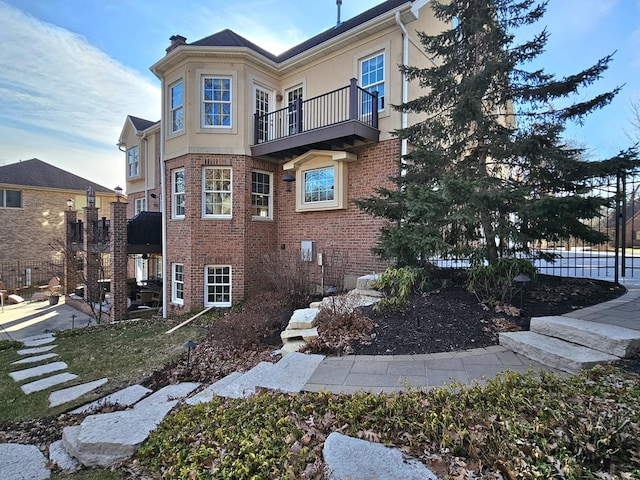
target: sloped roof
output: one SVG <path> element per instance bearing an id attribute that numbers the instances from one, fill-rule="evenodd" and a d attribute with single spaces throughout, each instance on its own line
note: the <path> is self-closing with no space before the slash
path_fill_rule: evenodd
<path id="1" fill-rule="evenodd" d="M 131 115 L 128 116 L 136 130 L 141 131 L 148 129 L 150 127 L 159 123 L 159 121 L 152 121 L 141 118 Z"/>
<path id="2" fill-rule="evenodd" d="M 92 186 L 97 193 L 116 193 L 110 189 L 54 166 L 36 158 L 33 159 L 22 161 L 8 165 L 0 166 L 0 184 L 68 190 L 85 191 L 88 186 Z"/>
<path id="3" fill-rule="evenodd" d="M 413 3 L 414 0 L 386 0 L 386 1 L 350 19 L 343 22 L 338 26 L 330 28 L 319 34 L 295 46 L 279 55 L 275 55 L 263 49 L 247 39 L 228 29 L 223 30 L 217 33 L 188 44 L 192 46 L 235 47 L 243 47 L 248 48 L 277 63 L 280 63 L 308 50 L 352 29 L 398 7 L 407 3 Z"/>

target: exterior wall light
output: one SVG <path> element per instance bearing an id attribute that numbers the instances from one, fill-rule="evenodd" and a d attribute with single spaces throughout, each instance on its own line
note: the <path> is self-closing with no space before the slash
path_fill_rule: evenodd
<path id="1" fill-rule="evenodd" d="M 282 178 L 283 181 L 287 183 L 286 191 L 289 192 L 291 191 L 291 185 L 295 180 L 296 179 L 294 175 L 290 174 L 285 174 Z"/>
<path id="2" fill-rule="evenodd" d="M 120 202 L 120 198 L 121 198 L 123 194 L 123 190 L 120 186 L 116 186 L 114 189 L 114 190 L 118 204 Z"/>
<path id="3" fill-rule="evenodd" d="M 66 202 L 66 204 L 68 208 L 68 210 L 72 210 L 73 209 L 74 201 L 72 198 L 69 198 Z"/>

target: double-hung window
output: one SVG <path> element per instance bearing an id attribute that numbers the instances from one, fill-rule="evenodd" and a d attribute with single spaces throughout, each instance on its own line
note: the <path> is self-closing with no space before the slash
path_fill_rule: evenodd
<path id="1" fill-rule="evenodd" d="M 363 89 L 369 92 L 377 91 L 378 97 L 378 111 L 384 110 L 385 100 L 384 102 L 385 92 L 385 64 L 384 53 L 381 53 L 365 59 L 361 61 L 361 85 Z M 363 113 L 367 114 L 372 111 L 371 100 L 363 100 Z"/>
<path id="2" fill-rule="evenodd" d="M 183 131 L 184 127 L 184 91 L 183 82 L 179 82 L 170 87 L 170 114 L 171 122 L 170 129 L 171 133 L 175 133 Z"/>
<path id="3" fill-rule="evenodd" d="M 140 213 L 141 212 L 146 210 L 146 198 L 142 197 L 140 198 L 135 199 L 134 204 L 134 215 L 136 215 Z"/>
<path id="4" fill-rule="evenodd" d="M 205 267 L 205 306 L 226 307 L 230 307 L 232 300 L 231 296 L 232 280 L 231 266 L 227 265 L 209 265 Z"/>
<path id="5" fill-rule="evenodd" d="M 14 190 L 0 189 L 0 207 L 13 208 L 22 208 L 22 195 L 20 190 Z"/>
<path id="6" fill-rule="evenodd" d="M 185 169 L 177 169 L 172 172 L 172 218 L 180 219 L 185 217 Z"/>
<path id="7" fill-rule="evenodd" d="M 128 149 L 127 152 L 127 177 L 130 178 L 138 177 L 140 174 L 140 165 L 139 150 L 139 146 L 135 146 Z"/>
<path id="8" fill-rule="evenodd" d="M 229 167 L 204 167 L 203 172 L 203 216 L 211 218 L 231 218 L 232 214 L 232 169 Z"/>
<path id="9" fill-rule="evenodd" d="M 271 173 L 256 171 L 252 171 L 252 217 L 260 219 L 268 219 L 272 218 L 272 179 L 273 177 Z"/>
<path id="10" fill-rule="evenodd" d="M 184 302 L 184 264 L 174 263 L 172 266 L 172 302 L 178 304 L 182 305 Z"/>
<path id="11" fill-rule="evenodd" d="M 232 126 L 232 94 L 231 89 L 232 81 L 231 77 L 204 76 L 202 79 L 202 127 L 222 127 L 226 128 Z"/>

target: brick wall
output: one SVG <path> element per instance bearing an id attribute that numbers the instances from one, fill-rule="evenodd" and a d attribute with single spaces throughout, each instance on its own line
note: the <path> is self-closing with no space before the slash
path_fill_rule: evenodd
<path id="1" fill-rule="evenodd" d="M 278 244 L 286 249 L 300 250 L 301 241 L 310 240 L 315 242 L 316 252 L 331 250 L 347 250 L 348 259 L 347 274 L 356 276 L 382 271 L 387 265 L 371 252 L 377 241 L 384 220 L 374 218 L 363 212 L 354 204 L 353 200 L 371 195 L 376 187 L 394 187 L 388 177 L 398 174 L 396 161 L 400 156 L 400 140 L 393 139 L 379 143 L 373 146 L 360 148 L 357 152 L 358 161 L 348 163 L 348 205 L 346 209 L 314 212 L 295 212 L 295 184 L 289 193 L 284 185 L 280 185 L 278 196 Z M 313 270 L 319 279 L 320 269 L 315 265 Z"/>
<path id="2" fill-rule="evenodd" d="M 22 191 L 23 208 L 0 208 L 0 262 L 53 261 L 58 262 L 62 260 L 61 248 L 57 248 L 57 244 L 64 244 L 66 233 L 64 218 L 64 212 L 67 208 L 66 200 L 81 192 L 49 191 L 14 187 Z M 105 201 L 107 207 L 99 211 L 99 216 L 110 217 L 108 205 Z M 82 211 L 77 218 L 83 218 Z"/>

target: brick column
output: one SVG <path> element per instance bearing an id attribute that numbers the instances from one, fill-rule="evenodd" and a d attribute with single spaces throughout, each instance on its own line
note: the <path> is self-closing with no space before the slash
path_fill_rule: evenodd
<path id="1" fill-rule="evenodd" d="M 110 229 L 111 261 L 111 303 L 112 313 L 111 317 L 113 321 L 119 321 L 127 318 L 127 287 L 126 283 L 128 258 L 127 253 L 127 225 L 126 214 L 127 202 L 111 202 L 111 225 Z"/>
<path id="2" fill-rule="evenodd" d="M 77 262 L 75 257 L 75 253 L 78 248 L 78 245 L 73 243 L 74 237 L 74 230 L 77 220 L 77 211 L 73 210 L 65 210 L 64 215 L 65 226 L 64 275 L 64 292 L 67 294 L 73 293 L 77 284 Z"/>
<path id="3" fill-rule="evenodd" d="M 99 249 L 96 243 L 97 226 L 98 218 L 98 208 L 89 206 L 84 208 L 85 212 L 85 241 L 84 245 L 85 257 L 85 300 L 92 303 L 97 303 L 101 301 L 101 296 L 100 287 L 98 282 L 100 269 L 99 266 L 100 258 Z"/>

